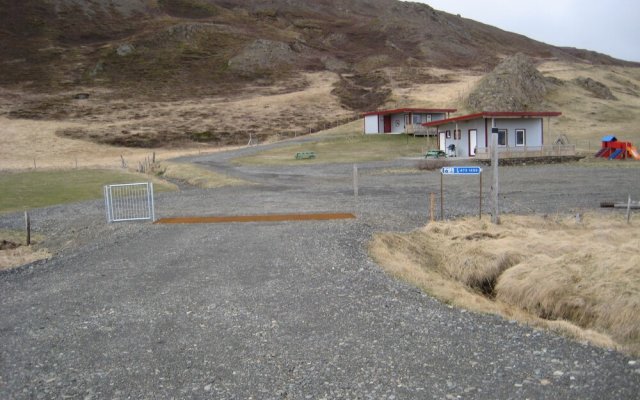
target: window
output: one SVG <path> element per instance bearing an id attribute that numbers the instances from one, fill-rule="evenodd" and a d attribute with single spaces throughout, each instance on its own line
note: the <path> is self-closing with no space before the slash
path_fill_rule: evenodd
<path id="1" fill-rule="evenodd" d="M 421 114 L 414 114 L 413 117 L 413 124 L 416 125 L 421 124 L 423 121 L 423 115 Z"/>
<path id="2" fill-rule="evenodd" d="M 461 130 L 459 129 L 455 130 L 454 131 L 454 140 L 461 140 Z"/>
<path id="3" fill-rule="evenodd" d="M 498 132 L 498 146 L 507 146 L 507 129 L 499 129 Z"/>
<path id="4" fill-rule="evenodd" d="M 524 129 L 517 129 L 515 130 L 516 142 L 516 146 L 526 146 L 526 130 Z"/>
<path id="5" fill-rule="evenodd" d="M 426 122 L 428 123 L 432 121 L 432 116 L 431 114 L 427 114 L 426 117 Z"/>
<path id="6" fill-rule="evenodd" d="M 450 139 L 451 137 L 451 132 L 450 130 L 446 130 L 446 138 Z"/>

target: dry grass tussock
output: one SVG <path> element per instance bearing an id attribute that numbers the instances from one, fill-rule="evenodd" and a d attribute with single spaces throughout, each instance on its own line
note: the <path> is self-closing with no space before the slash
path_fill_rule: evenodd
<path id="1" fill-rule="evenodd" d="M 580 340 L 640 355 L 640 275 L 640 229 L 637 223 L 629 225 L 619 216 L 612 214 L 588 214 L 578 223 L 574 217 L 506 216 L 498 226 L 471 218 L 457 221 L 432 223 L 422 229 L 409 233 L 383 233 L 375 235 L 369 250 L 375 260 L 391 273 L 420 287 L 445 302 L 480 312 L 494 313 L 535 326 L 550 329 Z"/>
<path id="2" fill-rule="evenodd" d="M 32 246 L 26 246 L 24 232 L 9 230 L 0 230 L 0 271 L 9 269 L 33 262 L 39 260 L 51 258 L 51 254 L 45 249 Z M 43 238 L 39 235 L 32 236 L 32 243 L 40 242 Z"/>
<path id="3" fill-rule="evenodd" d="M 5 250 L 0 250 L 0 271 L 9 269 L 40 260 L 49 258 L 52 256 L 44 249 L 35 250 L 31 247 L 25 247 L 19 247 L 15 249 Z"/>

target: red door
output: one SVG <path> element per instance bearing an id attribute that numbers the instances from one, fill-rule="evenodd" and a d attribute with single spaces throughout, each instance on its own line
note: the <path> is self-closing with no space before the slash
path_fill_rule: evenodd
<path id="1" fill-rule="evenodd" d="M 391 131 L 391 115 L 385 115 L 384 118 L 384 133 L 390 133 Z"/>

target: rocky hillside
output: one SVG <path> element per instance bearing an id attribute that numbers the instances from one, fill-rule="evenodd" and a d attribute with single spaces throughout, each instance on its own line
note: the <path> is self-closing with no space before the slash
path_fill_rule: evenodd
<path id="1" fill-rule="evenodd" d="M 335 93 L 344 98 L 343 106 L 353 109 L 368 109 L 384 103 L 386 80 L 377 79 L 374 86 L 358 85 L 357 81 L 370 81 L 367 76 L 384 67 L 409 67 L 478 68 L 489 71 L 503 56 L 519 52 L 535 57 L 621 64 L 630 64 L 597 53 L 554 47 L 464 18 L 435 10 L 425 4 L 387 0 L 252 0 L 20 0 L 0 0 L 0 85 L 52 91 L 77 87 L 106 87 L 140 95 L 188 97 L 241 91 L 249 85 L 267 86 L 290 77 L 299 71 L 329 70 L 345 75 Z M 353 101 L 353 96 L 372 99 L 370 101 Z"/>
<path id="2" fill-rule="evenodd" d="M 353 119 L 360 112 L 382 107 L 450 104 L 451 92 L 457 96 L 453 106 L 464 109 L 463 97 L 483 73 L 493 70 L 502 60 L 520 52 L 526 59 L 598 68 L 597 64 L 613 68 L 638 65 L 586 50 L 554 47 L 418 3 L 381 0 L 0 0 L 0 117 L 61 121 L 57 136 L 127 147 L 161 147 L 245 144 L 251 139 L 270 140 L 313 132 Z M 607 95 L 592 81 L 574 81 L 575 76 L 564 76 L 554 87 L 564 83 L 563 90 L 553 90 L 545 95 L 533 70 L 515 59 L 506 70 L 520 72 L 511 85 L 525 84 L 518 92 L 529 97 L 501 99 L 484 86 L 482 100 L 507 101 L 489 107 L 504 109 L 535 109 L 540 96 L 553 96 L 563 101 L 569 87 L 571 93 Z M 635 76 L 623 74 L 614 78 L 592 76 L 612 87 L 617 97 L 638 92 Z M 486 104 L 469 105 L 474 108 L 487 108 Z"/>

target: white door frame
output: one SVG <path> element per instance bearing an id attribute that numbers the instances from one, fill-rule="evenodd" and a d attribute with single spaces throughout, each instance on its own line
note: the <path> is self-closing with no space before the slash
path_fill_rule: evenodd
<path id="1" fill-rule="evenodd" d="M 477 141 L 477 129 L 471 129 L 468 131 L 469 155 L 471 157 L 475 157 L 476 155 Z"/>
<path id="2" fill-rule="evenodd" d="M 439 149 L 446 152 L 446 139 L 445 132 L 443 131 L 441 132 L 439 132 Z"/>

